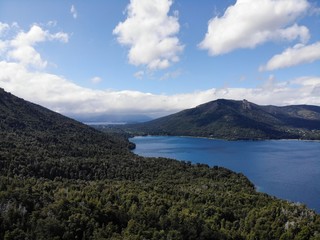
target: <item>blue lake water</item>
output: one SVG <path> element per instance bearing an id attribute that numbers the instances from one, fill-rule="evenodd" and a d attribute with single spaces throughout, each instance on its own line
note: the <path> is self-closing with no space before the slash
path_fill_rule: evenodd
<path id="1" fill-rule="evenodd" d="M 146 137 L 135 137 L 130 140 L 136 144 L 136 148 L 133 152 L 139 155 L 149 157 L 165 157 L 189 161 L 193 163 L 204 163 L 210 166 L 222 166 L 230 169 L 236 172 L 241 172 L 249 178 L 256 186 L 259 191 L 284 199 L 305 204 L 320 213 L 320 141 L 279 140 L 257 141 L 229 141 L 199 138 L 158 136 L 148 136 Z"/>

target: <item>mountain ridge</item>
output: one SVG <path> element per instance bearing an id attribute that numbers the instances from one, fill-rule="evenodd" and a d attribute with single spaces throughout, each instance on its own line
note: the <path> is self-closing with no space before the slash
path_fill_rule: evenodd
<path id="1" fill-rule="evenodd" d="M 219 99 L 217 100 L 202 104 L 194 108 L 184 110 L 174 114 L 143 123 L 122 126 L 123 128 L 135 134 L 166 135 L 179 135 L 218 138 L 233 140 L 280 139 L 303 139 L 320 140 L 320 107 L 311 105 L 292 105 L 279 107 L 271 105 L 261 106 L 245 100 L 240 101 L 236 100 Z"/>

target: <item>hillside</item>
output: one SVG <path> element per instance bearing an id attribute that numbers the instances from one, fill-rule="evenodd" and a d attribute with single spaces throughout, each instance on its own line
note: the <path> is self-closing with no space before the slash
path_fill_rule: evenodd
<path id="1" fill-rule="evenodd" d="M 186 110 L 164 117 L 144 123 L 123 126 L 124 129 L 134 134 L 167 135 L 178 135 L 208 137 L 234 140 L 241 139 L 320 139 L 320 107 L 305 105 L 287 106 L 283 107 L 269 106 L 260 106 L 245 100 L 241 101 L 219 99 L 218 100 L 203 104 L 191 109 Z"/>
<path id="2" fill-rule="evenodd" d="M 245 176 L 220 167 L 210 167 L 200 164 L 196 165 L 163 158 L 144 158 L 136 156 L 129 151 L 130 145 L 127 140 L 119 135 L 103 133 L 73 120 L 0 90 L 0 239 L 150 239 L 320 239 L 320 216 L 302 205 L 276 199 L 265 194 L 256 192 L 254 187 Z"/>
<path id="3" fill-rule="evenodd" d="M 127 148 L 134 146 L 125 139 L 114 135 L 107 135 L 85 125 L 37 105 L 23 100 L 1 90 L 0 91 L 0 146 L 2 151 L 0 153 L 1 160 L 0 165 L 1 173 L 4 169 L 4 165 L 9 163 L 5 163 L 4 159 L 10 159 L 10 164 L 11 165 L 18 165 L 22 168 L 27 166 L 27 171 L 29 175 L 35 174 L 43 164 L 48 164 L 48 162 L 38 161 L 41 159 L 55 159 L 49 164 L 54 165 L 56 160 L 63 161 L 62 159 L 71 159 L 71 160 L 93 158 L 91 157 L 99 158 L 107 156 L 111 153 L 114 155 L 123 155 L 127 153 Z M 43 174 L 47 177 L 51 175 L 47 173 Z"/>

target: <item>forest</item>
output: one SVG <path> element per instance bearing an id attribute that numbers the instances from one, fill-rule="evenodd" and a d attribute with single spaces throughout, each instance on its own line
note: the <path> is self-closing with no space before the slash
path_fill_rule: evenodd
<path id="1" fill-rule="evenodd" d="M 257 105 L 246 100 L 239 101 L 233 100 L 219 99 L 198 106 L 194 108 L 188 109 L 166 116 L 146 122 L 133 124 L 119 125 L 117 127 L 134 135 L 160 135 L 205 137 L 230 140 L 254 140 L 277 139 L 291 139 L 320 140 L 320 107 L 309 105 L 295 105 L 279 107 L 270 105 L 268 106 Z"/>
<path id="2" fill-rule="evenodd" d="M 256 191 L 255 186 L 243 175 L 218 166 L 210 167 L 206 165 L 161 158 L 145 158 L 135 155 L 130 151 L 134 146 L 128 142 L 126 134 L 99 131 L 0 90 L 0 239 L 10 240 L 45 239 L 203 239 L 320 239 L 320 216 L 302 204 L 288 202 Z"/>

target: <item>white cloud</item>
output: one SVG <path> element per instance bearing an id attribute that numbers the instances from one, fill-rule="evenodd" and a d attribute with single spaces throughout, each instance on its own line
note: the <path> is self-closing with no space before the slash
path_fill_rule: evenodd
<path id="1" fill-rule="evenodd" d="M 56 27 L 57 25 L 57 21 L 55 20 L 50 20 L 52 21 L 48 21 L 46 25 L 46 26 L 51 27 Z"/>
<path id="2" fill-rule="evenodd" d="M 134 77 L 138 79 L 142 79 L 145 74 L 145 72 L 143 71 L 139 71 L 135 73 L 134 72 Z"/>
<path id="3" fill-rule="evenodd" d="M 78 14 L 76 9 L 74 5 L 72 5 L 70 10 L 70 14 L 71 13 L 73 18 L 76 19 L 77 19 Z"/>
<path id="4" fill-rule="evenodd" d="M 179 55 L 183 50 L 184 46 L 180 43 L 179 39 L 175 36 L 179 31 L 180 26 L 178 22 L 178 15 L 176 12 L 173 17 L 168 15 L 170 8 L 172 4 L 172 0 L 131 0 L 129 5 L 127 7 L 127 18 L 124 22 L 120 22 L 113 31 L 113 34 L 117 35 L 117 39 L 120 44 L 131 47 L 128 54 L 129 63 L 137 66 L 142 65 L 146 65 L 150 70 L 164 69 L 169 67 L 173 63 L 179 61 Z"/>
<path id="5" fill-rule="evenodd" d="M 179 111 L 183 109 L 194 107 L 200 104 L 220 98 L 243 100 L 244 98 L 258 104 L 272 104 L 276 105 L 299 104 L 307 104 L 320 105 L 319 91 L 320 89 L 320 77 L 305 77 L 293 80 L 284 84 L 278 83 L 272 75 L 262 87 L 253 88 L 232 88 L 210 89 L 202 91 L 198 91 L 182 94 L 167 95 L 146 93 L 126 90 L 122 91 L 100 90 L 94 90 L 81 87 L 62 77 L 42 72 L 37 72 L 31 71 L 19 63 L 13 63 L 2 61 L 0 63 L 0 86 L 18 96 L 37 103 L 64 114 L 73 115 L 90 114 L 139 113 L 157 117 Z"/>
<path id="6" fill-rule="evenodd" d="M 179 69 L 171 72 L 167 72 L 159 79 L 162 80 L 173 79 L 179 77 L 182 73 L 183 72 Z"/>
<path id="7" fill-rule="evenodd" d="M 23 45 L 16 48 L 8 53 L 9 58 L 16 60 L 25 65 L 30 65 L 37 68 L 45 68 L 47 65 L 47 61 L 45 61 L 42 59 L 40 54 L 31 46 L 25 45 L 26 46 Z"/>
<path id="8" fill-rule="evenodd" d="M 63 32 L 59 32 L 54 34 L 49 34 L 51 33 L 46 32 L 47 36 L 46 34 L 48 40 L 52 41 L 55 40 L 62 41 L 60 42 L 67 43 L 69 40 L 69 36 L 68 34 Z"/>
<path id="9" fill-rule="evenodd" d="M 10 28 L 10 26 L 8 24 L 0 22 L 0 37 L 2 37 Z M 5 51 L 5 50 L 7 46 L 7 42 L 0 39 L 0 56 L 2 52 Z"/>
<path id="10" fill-rule="evenodd" d="M 12 39 L 7 40 L 4 42 L 0 43 L 0 49 L 5 47 L 7 51 L 6 53 L 6 57 L 11 60 L 16 61 L 26 66 L 31 66 L 40 69 L 47 67 L 47 61 L 43 60 L 39 52 L 35 50 L 35 45 L 41 42 L 57 40 L 63 42 L 68 42 L 68 34 L 61 32 L 56 33 L 52 34 L 48 31 L 44 30 L 39 26 L 33 25 L 28 32 L 21 31 Z M 6 43 L 5 45 L 2 43 Z"/>
<path id="11" fill-rule="evenodd" d="M 102 80 L 102 78 L 95 76 L 97 77 L 93 77 L 90 81 L 95 84 L 97 84 L 101 82 Z"/>
<path id="12" fill-rule="evenodd" d="M 227 9 L 222 17 L 215 17 L 210 20 L 208 24 L 208 31 L 204 39 L 199 45 L 200 48 L 208 50 L 210 55 L 218 55 L 227 53 L 239 48 L 253 48 L 260 44 L 269 41 L 283 40 L 290 41 L 297 39 L 304 43 L 310 39 L 309 30 L 304 26 L 300 26 L 294 23 L 298 17 L 306 13 L 310 6 L 307 0 L 237 0 L 236 4 Z"/>
<path id="13" fill-rule="evenodd" d="M 273 56 L 265 65 L 260 67 L 259 70 L 262 71 L 269 71 L 293 66 L 306 63 L 310 63 L 320 59 L 320 42 L 316 42 L 316 43 L 309 45 L 298 44 L 292 48 L 289 48 L 280 54 Z"/>
<path id="14" fill-rule="evenodd" d="M 44 61 L 36 49 L 37 43 L 42 42 L 56 40 L 63 42 L 68 41 L 68 36 L 64 33 L 57 33 L 53 34 L 44 30 L 38 26 L 32 26 L 29 31 L 25 32 L 20 30 L 16 36 L 11 36 L 12 39 L 4 39 L 5 44 L 9 47 L 4 49 L 4 54 L 0 55 L 0 87 L 16 95 L 25 99 L 42 105 L 51 109 L 67 115 L 92 114 L 139 113 L 157 117 L 179 111 L 183 109 L 194 107 L 200 104 L 220 98 L 235 99 L 240 100 L 244 98 L 259 104 L 272 104 L 276 105 L 297 104 L 309 104 L 320 105 L 320 77 L 304 77 L 287 82 L 280 85 L 272 75 L 265 84 L 256 88 L 231 88 L 211 89 L 181 94 L 168 95 L 147 93 L 127 90 L 120 91 L 104 90 L 95 90 L 82 87 L 63 77 L 47 73 L 28 66 L 33 65 L 41 65 Z M 22 54 L 17 51 L 25 51 L 27 55 L 35 57 L 39 55 L 38 62 L 25 57 L 21 58 Z M 92 82 L 99 82 L 101 78 L 95 77 Z M 17 53 L 16 57 L 8 57 L 9 52 L 12 54 Z M 168 75 L 172 77 L 180 71 L 171 73 Z"/>
<path id="15" fill-rule="evenodd" d="M 0 36 L 9 29 L 9 25 L 5 23 L 0 22 Z"/>
<path id="16" fill-rule="evenodd" d="M 302 78 L 298 78 L 292 81 L 293 84 L 297 84 L 297 85 L 313 87 L 314 86 L 320 87 L 320 77 L 316 78 L 318 77 L 300 77 Z"/>

